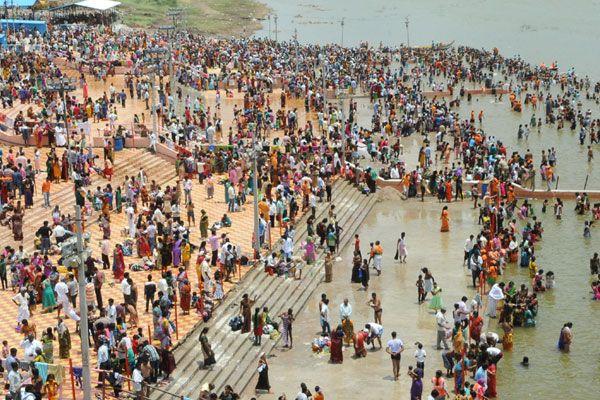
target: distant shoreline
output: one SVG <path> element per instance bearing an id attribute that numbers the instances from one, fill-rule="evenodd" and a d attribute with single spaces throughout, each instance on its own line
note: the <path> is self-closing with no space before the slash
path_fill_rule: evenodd
<path id="1" fill-rule="evenodd" d="M 123 4 L 121 8 L 122 14 L 122 23 L 131 28 L 155 28 L 172 22 L 166 14 L 170 8 L 179 8 L 184 10 L 179 22 L 181 27 L 190 30 L 217 37 L 242 36 L 250 36 L 262 28 L 262 22 L 267 16 L 271 10 L 267 5 L 255 0 L 165 0 L 161 1 L 151 0 L 121 0 Z"/>

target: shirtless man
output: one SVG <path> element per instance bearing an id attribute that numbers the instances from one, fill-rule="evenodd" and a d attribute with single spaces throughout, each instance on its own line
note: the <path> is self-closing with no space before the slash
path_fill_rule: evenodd
<path id="1" fill-rule="evenodd" d="M 381 318 L 382 314 L 381 299 L 377 297 L 377 295 L 374 291 L 371 296 L 371 299 L 366 303 L 373 309 L 374 315 L 374 319 L 376 323 L 381 324 L 382 324 L 382 320 Z"/>

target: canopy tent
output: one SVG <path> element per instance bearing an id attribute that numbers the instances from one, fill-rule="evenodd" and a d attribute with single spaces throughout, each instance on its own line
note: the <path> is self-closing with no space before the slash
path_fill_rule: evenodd
<path id="1" fill-rule="evenodd" d="M 76 6 L 88 8 L 100 11 L 104 11 L 121 5 L 121 2 L 117 1 L 107 0 L 85 0 L 75 3 Z"/>
<path id="2" fill-rule="evenodd" d="M 111 25 L 116 22 L 118 15 L 117 7 L 123 3 L 111 0 L 83 0 L 81 1 L 63 4 L 49 9 L 52 14 L 50 21 L 53 25 L 60 25 L 82 23 L 90 25 Z"/>
<path id="3" fill-rule="evenodd" d="M 10 31 L 19 30 L 23 29 L 28 32 L 37 31 L 43 35 L 47 32 L 47 25 L 45 21 L 35 20 L 28 20 L 6 19 L 0 19 L 0 26 L 3 31 Z"/>

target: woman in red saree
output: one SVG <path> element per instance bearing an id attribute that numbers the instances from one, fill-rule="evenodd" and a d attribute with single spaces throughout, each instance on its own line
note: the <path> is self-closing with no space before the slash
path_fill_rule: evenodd
<path id="1" fill-rule="evenodd" d="M 182 308 L 184 314 L 189 314 L 191 302 L 191 287 L 189 281 L 186 279 L 183 283 L 180 289 L 180 302 L 181 310 Z"/>
<path id="2" fill-rule="evenodd" d="M 484 323 L 483 318 L 479 315 L 477 311 L 474 311 L 472 315 L 469 318 L 469 337 L 477 343 L 478 343 L 481 335 L 481 331 Z"/>
<path id="3" fill-rule="evenodd" d="M 445 183 L 445 193 L 446 201 L 451 203 L 453 194 L 452 191 L 452 185 L 451 180 L 447 180 Z"/>
<path id="4" fill-rule="evenodd" d="M 113 254 L 114 258 L 113 267 L 113 271 L 114 277 L 116 282 L 121 282 L 124 276 L 125 266 L 124 256 L 121 244 L 117 244 Z"/>
<path id="5" fill-rule="evenodd" d="M 496 383 L 496 366 L 494 363 L 490 363 L 490 364 L 487 369 L 487 386 L 486 397 L 490 398 L 494 398 L 497 396 Z"/>
<path id="6" fill-rule="evenodd" d="M 147 238 L 142 233 L 138 238 L 138 254 L 140 258 L 147 257 L 151 256 L 151 252 L 149 244 Z"/>
<path id="7" fill-rule="evenodd" d="M 43 145 L 43 128 L 38 125 L 36 125 L 34 133 L 35 138 L 36 142 L 36 146 L 38 149 L 42 147 Z"/>
<path id="8" fill-rule="evenodd" d="M 113 170 L 112 164 L 110 160 L 108 160 L 108 159 L 104 161 L 104 165 L 103 172 L 104 177 L 110 181 L 112 180 Z"/>
<path id="9" fill-rule="evenodd" d="M 337 325 L 339 326 L 331 333 L 330 350 L 330 363 L 343 363 L 342 343 L 342 339 L 344 335 L 344 333 L 341 325 Z"/>
<path id="10" fill-rule="evenodd" d="M 448 232 L 449 230 L 449 218 L 448 207 L 444 205 L 441 215 L 441 232 Z"/>
<path id="11" fill-rule="evenodd" d="M 368 336 L 368 333 L 363 330 L 361 330 L 356 333 L 354 342 L 355 356 L 358 357 L 366 357 L 367 353 L 365 346 L 365 341 Z"/>

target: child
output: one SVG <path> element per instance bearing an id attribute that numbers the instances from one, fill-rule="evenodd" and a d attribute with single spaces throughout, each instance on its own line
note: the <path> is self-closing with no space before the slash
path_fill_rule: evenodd
<path id="1" fill-rule="evenodd" d="M 13 266 L 11 269 L 11 287 L 14 293 L 17 293 L 19 284 L 19 278 L 20 280 L 19 273 L 16 267 Z"/>
<path id="2" fill-rule="evenodd" d="M 43 394 L 47 395 L 48 400 L 58 400 L 59 398 L 59 386 L 57 382 L 56 383 L 54 374 L 48 374 L 46 383 L 44 384 L 42 392 Z"/>
<path id="3" fill-rule="evenodd" d="M 426 293 L 425 292 L 424 287 L 424 283 L 422 275 L 418 275 L 418 279 L 416 283 L 416 285 L 418 293 L 418 304 L 422 304 L 425 300 Z"/>
<path id="4" fill-rule="evenodd" d="M 415 352 L 414 356 L 416 360 L 416 364 L 417 368 L 421 368 L 424 372 L 425 363 L 426 353 L 425 349 L 423 349 L 423 344 L 419 342 L 416 343 L 416 344 L 418 348 Z"/>
<path id="5" fill-rule="evenodd" d="M 192 294 L 191 303 L 191 308 L 196 308 L 199 300 L 199 296 L 198 296 L 197 292 L 193 292 Z"/>

